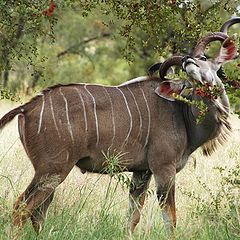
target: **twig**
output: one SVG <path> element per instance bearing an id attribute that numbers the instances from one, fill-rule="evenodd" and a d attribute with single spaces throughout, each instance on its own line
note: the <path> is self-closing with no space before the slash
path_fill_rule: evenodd
<path id="1" fill-rule="evenodd" d="M 86 44 L 90 42 L 101 38 L 108 37 L 110 36 L 110 33 L 104 33 L 99 36 L 92 37 L 84 40 L 78 43 L 71 46 L 65 50 L 57 54 L 57 56 L 58 58 L 64 55 L 69 53 L 73 53 L 73 50 L 81 46 L 82 45 Z"/>

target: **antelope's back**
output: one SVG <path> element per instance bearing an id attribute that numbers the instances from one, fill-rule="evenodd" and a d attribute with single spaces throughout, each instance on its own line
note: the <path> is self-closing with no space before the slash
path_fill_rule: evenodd
<path id="1" fill-rule="evenodd" d="M 104 159 L 103 153 L 111 152 L 113 154 L 125 153 L 124 159 L 128 161 L 129 168 L 144 164 L 145 151 L 150 139 L 151 131 L 152 94 L 154 94 L 154 89 L 151 85 L 151 81 L 146 80 L 117 87 L 110 87 L 97 85 L 74 84 L 63 86 L 56 86 L 46 90 L 32 100 L 29 104 L 25 116 L 23 133 L 25 140 L 24 144 L 30 157 L 51 158 L 56 158 L 62 152 L 68 152 L 68 158 L 76 161 L 85 158 L 94 161 L 96 165 L 102 166 Z M 99 161 L 98 165 L 95 160 Z"/>

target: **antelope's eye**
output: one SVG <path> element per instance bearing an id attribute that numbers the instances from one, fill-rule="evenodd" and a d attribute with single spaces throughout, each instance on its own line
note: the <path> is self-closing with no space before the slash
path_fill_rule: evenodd
<path id="1" fill-rule="evenodd" d="M 207 61 L 207 58 L 205 56 L 201 56 L 199 59 L 199 60 L 206 61 Z"/>

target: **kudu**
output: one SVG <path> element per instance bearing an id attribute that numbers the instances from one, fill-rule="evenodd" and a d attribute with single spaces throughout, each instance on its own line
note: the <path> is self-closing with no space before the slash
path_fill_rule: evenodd
<path id="1" fill-rule="evenodd" d="M 126 171 L 133 172 L 130 190 L 130 211 L 131 215 L 129 225 L 130 234 L 140 220 L 140 210 L 143 206 L 151 176 L 153 175 L 156 183 L 157 196 L 162 209 L 164 222 L 167 228 L 171 231 L 176 224 L 175 196 L 175 175 L 184 167 L 190 154 L 201 146 L 205 149 L 205 153 L 210 154 L 225 138 L 230 128 L 227 118 L 229 105 L 223 85 L 216 73 L 219 68 L 226 61 L 236 57 L 236 48 L 233 41 L 224 33 L 212 33 L 201 40 L 197 45 L 192 57 L 175 56 L 165 61 L 160 68 L 160 77 L 141 77 L 117 86 L 110 87 L 98 85 L 79 84 L 59 85 L 46 89 L 27 103 L 12 110 L 0 119 L 0 130 L 18 114 L 19 135 L 25 150 L 35 170 L 35 174 L 31 183 L 15 202 L 13 221 L 16 226 L 21 227 L 30 216 L 36 233 L 41 230 L 47 209 L 53 198 L 55 189 L 66 177 L 75 165 L 84 171 L 95 172 L 105 171 L 107 162 L 102 153 L 108 151 L 112 153 L 123 152 L 125 159 L 120 160 L 119 165 Z M 208 111 L 202 122 L 197 125 L 196 121 L 199 111 L 196 107 L 175 99 L 174 95 L 183 95 L 188 99 L 202 100 L 207 106 Z M 202 57 L 205 48 L 208 43 L 217 40 L 221 41 L 222 45 L 218 56 L 210 61 Z M 166 79 L 167 70 L 174 65 L 182 66 L 190 79 L 174 81 Z M 206 83 L 211 87 L 216 86 L 221 89 L 220 95 L 214 98 L 198 95 L 197 87 Z M 190 89 L 190 93 L 185 96 Z"/>

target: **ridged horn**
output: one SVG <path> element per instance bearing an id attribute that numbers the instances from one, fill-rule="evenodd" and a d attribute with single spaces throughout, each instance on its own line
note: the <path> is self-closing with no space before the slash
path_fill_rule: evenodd
<path id="1" fill-rule="evenodd" d="M 170 79 L 166 79 L 165 77 L 167 74 L 168 69 L 172 66 L 182 66 L 182 62 L 183 56 L 172 56 L 172 57 L 164 61 L 161 65 L 159 70 L 159 74 L 162 81 L 166 81 Z"/>
<path id="2" fill-rule="evenodd" d="M 215 41 L 219 41 L 223 42 L 227 37 L 228 39 L 228 35 L 222 32 L 215 32 L 211 33 L 201 39 L 200 40 L 197 44 L 193 52 L 193 57 L 197 57 L 203 55 L 206 47 L 209 43 Z"/>
<path id="3" fill-rule="evenodd" d="M 225 34 L 227 34 L 228 28 L 237 23 L 240 23 L 240 17 L 235 17 L 225 22 L 220 29 L 220 33 L 221 32 Z"/>

